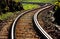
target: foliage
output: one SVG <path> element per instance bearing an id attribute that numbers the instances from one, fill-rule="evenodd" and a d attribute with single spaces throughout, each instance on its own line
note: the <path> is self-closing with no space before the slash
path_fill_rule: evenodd
<path id="1" fill-rule="evenodd" d="M 23 9 L 23 7 L 19 0 L 13 0 L 15 1 L 9 0 L 10 1 L 4 0 L 0 0 L 0 20 L 4 20 L 10 17 L 13 13 L 11 12 L 19 11 Z"/>
<path id="2" fill-rule="evenodd" d="M 11 16 L 12 15 L 14 14 L 12 12 L 8 12 L 5 14 L 0 15 L 0 20 L 4 20 Z"/>
<path id="3" fill-rule="evenodd" d="M 53 3 L 58 0 L 23 0 L 21 1 L 30 2 L 37 2 L 48 3 Z"/>
<path id="4" fill-rule="evenodd" d="M 60 2 L 58 1 L 54 3 L 56 4 L 53 5 L 55 5 L 53 9 L 54 9 L 55 12 L 59 7 L 60 9 Z"/>
<path id="5" fill-rule="evenodd" d="M 38 5 L 34 4 L 22 4 L 25 11 L 26 10 L 31 9 L 39 7 Z"/>
<path id="6" fill-rule="evenodd" d="M 14 0 L 15 2 L 19 2 L 23 0 Z"/>
<path id="7" fill-rule="evenodd" d="M 11 1 L 13 0 L 7 1 L 8 0 L 4 1 L 6 0 L 0 0 L 0 14 L 1 12 L 5 13 L 11 11 L 9 12 L 19 11 L 23 9 L 22 5 L 19 0 L 17 0 Z"/>
<path id="8" fill-rule="evenodd" d="M 6 2 L 4 0 L 0 0 L 0 13 L 4 11 L 6 10 L 4 10 L 6 6 Z"/>

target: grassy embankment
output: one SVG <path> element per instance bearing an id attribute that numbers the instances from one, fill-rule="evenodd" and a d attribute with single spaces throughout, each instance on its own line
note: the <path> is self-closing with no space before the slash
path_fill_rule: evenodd
<path id="1" fill-rule="evenodd" d="M 39 7 L 39 5 L 33 4 L 22 4 L 25 11 L 26 10 L 37 8 Z"/>
<path id="2" fill-rule="evenodd" d="M 22 4 L 25 11 L 26 10 L 33 9 L 38 7 L 38 5 L 30 4 Z M 0 15 L 0 20 L 4 20 L 9 18 L 12 14 L 15 14 L 12 12 L 8 12 L 5 14 Z M 16 2 L 22 1 L 20 0 L 13 0 Z"/>
<path id="3" fill-rule="evenodd" d="M 49 1 L 45 0 L 21 0 L 24 2 L 36 2 L 45 3 L 49 3 L 53 4 L 58 0 L 47 0 Z M 30 4 L 22 4 L 24 9 L 26 10 L 35 8 L 40 7 L 38 5 Z"/>
<path id="4" fill-rule="evenodd" d="M 53 3 L 57 1 L 58 0 L 24 0 L 22 1 L 29 2 L 35 2 L 46 3 Z"/>
<path id="5" fill-rule="evenodd" d="M 26 10 L 33 9 L 39 7 L 39 5 L 33 4 L 22 4 L 25 11 Z M 49 1 L 45 0 L 23 0 L 22 1 L 31 2 L 37 2 L 48 3 L 54 3 L 56 1 L 52 0 L 47 0 Z M 12 12 L 8 12 L 5 14 L 0 15 L 0 20 L 4 20 L 11 16 L 13 13 Z M 21 1 L 22 0 L 15 0 L 17 2 Z"/>
<path id="6" fill-rule="evenodd" d="M 15 12 L 6 12 L 6 14 L 1 14 L 0 16 L 0 20 L 5 20 L 12 16 L 12 14 L 13 16 Z M 19 2 L 21 0 L 14 0 L 15 2 Z"/>

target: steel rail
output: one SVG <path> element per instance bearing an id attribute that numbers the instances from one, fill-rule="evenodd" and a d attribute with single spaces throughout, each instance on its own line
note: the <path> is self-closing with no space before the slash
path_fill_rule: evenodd
<path id="1" fill-rule="evenodd" d="M 40 12 L 41 12 L 49 8 L 51 8 L 52 5 L 51 5 L 49 6 L 48 6 L 44 8 L 41 9 L 37 12 L 36 13 L 33 18 L 33 20 L 36 26 L 39 30 L 39 32 L 40 32 L 48 39 L 54 39 L 45 31 L 44 30 L 39 23 L 37 18 Z"/>
<path id="2" fill-rule="evenodd" d="M 36 9 L 26 11 L 22 13 L 17 16 L 13 23 L 10 31 L 11 33 L 10 32 L 11 38 L 11 39 L 15 39 L 15 31 L 16 23 L 20 17 L 29 12 L 34 10 L 41 9 L 41 7 Z M 48 6 L 46 5 L 48 4 L 44 5 L 44 7 Z M 43 7 L 42 6 L 42 8 L 43 8 Z"/>
<path id="3" fill-rule="evenodd" d="M 17 16 L 12 25 L 11 30 L 11 39 L 15 39 L 15 32 L 14 34 L 15 29 L 16 25 L 15 27 L 16 23 L 20 17 L 29 12 L 34 10 L 41 9 L 39 8 L 35 9 L 26 11 L 21 14 Z"/>

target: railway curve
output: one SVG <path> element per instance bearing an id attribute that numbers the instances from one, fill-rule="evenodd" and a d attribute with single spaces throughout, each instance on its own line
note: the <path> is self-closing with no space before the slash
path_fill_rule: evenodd
<path id="1" fill-rule="evenodd" d="M 39 10 L 38 12 L 36 12 L 36 14 L 34 15 L 34 17 L 33 17 L 33 21 L 35 25 L 37 27 L 40 33 L 42 33 L 44 37 L 45 35 L 46 39 L 53 39 L 41 26 L 44 23 L 41 23 L 40 25 L 38 21 L 38 15 L 43 12 L 44 14 L 49 11 L 49 10 L 52 9 L 52 5 L 46 7 Z M 47 11 L 46 10 L 47 10 Z M 44 11 L 44 12 L 43 11 Z M 45 11 L 46 11 L 46 12 Z M 41 21 L 40 22 L 41 22 Z"/>
<path id="2" fill-rule="evenodd" d="M 11 31 L 10 31 L 11 32 L 10 35 L 11 35 L 11 39 L 28 39 L 29 38 L 29 39 L 40 39 L 41 37 L 39 37 L 33 27 L 32 17 L 33 17 L 33 15 L 34 15 L 34 22 L 35 22 L 36 26 L 40 26 L 39 23 L 37 22 L 37 15 L 38 15 L 38 13 L 43 11 L 52 7 L 52 5 L 48 5 L 48 4 L 44 5 L 43 7 L 37 9 L 29 10 L 28 11 L 22 13 L 22 14 L 19 15 L 15 20 L 13 23 L 11 28 Z M 44 36 L 49 39 L 52 39 L 51 36 L 48 35 L 46 32 L 42 30 L 41 32 L 43 33 Z M 38 29 L 40 29 L 40 27 L 38 27 Z M 34 14 L 35 14 L 35 15 Z M 37 28 L 37 27 L 36 27 Z M 42 32 L 43 31 L 43 32 Z M 43 32 L 44 32 L 44 33 Z"/>

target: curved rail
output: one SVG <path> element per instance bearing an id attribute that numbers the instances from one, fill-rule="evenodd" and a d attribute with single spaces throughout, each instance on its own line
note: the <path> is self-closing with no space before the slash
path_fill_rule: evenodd
<path id="1" fill-rule="evenodd" d="M 16 25 L 15 27 L 16 23 L 20 17 L 27 13 L 31 11 L 35 10 L 37 9 L 32 9 L 34 10 L 30 10 L 26 11 L 19 15 L 18 16 L 14 21 L 11 28 L 11 32 L 10 36 L 11 34 L 11 39 L 15 39 L 15 32 L 14 34 L 15 29 Z M 48 4 L 44 5 L 44 7 L 48 6 L 46 5 Z M 41 8 L 36 8 L 39 9 Z M 43 7 L 42 6 L 42 8 L 43 8 Z"/>
<path id="2" fill-rule="evenodd" d="M 21 16 L 31 11 L 35 10 L 37 9 L 32 9 L 34 10 L 29 10 L 24 12 L 17 17 L 14 21 L 11 28 L 11 39 L 15 39 L 15 35 L 14 30 L 15 32 L 15 27 L 16 23 Z M 39 9 L 41 8 L 36 8 Z"/>
<path id="3" fill-rule="evenodd" d="M 35 16 L 34 14 L 34 19 L 33 20 L 36 26 L 39 30 L 41 32 L 42 32 L 43 35 L 48 39 L 53 39 L 50 35 L 46 34 L 48 33 L 44 31 L 44 30 L 39 23 L 37 18 L 39 13 L 49 8 L 51 8 L 52 5 L 51 5 L 49 6 L 48 6 L 39 10 L 40 11 L 36 12 Z"/>

